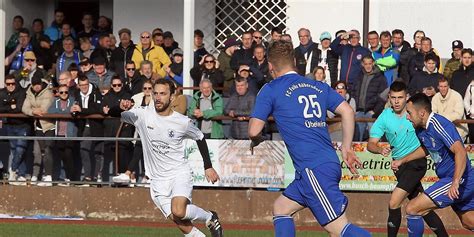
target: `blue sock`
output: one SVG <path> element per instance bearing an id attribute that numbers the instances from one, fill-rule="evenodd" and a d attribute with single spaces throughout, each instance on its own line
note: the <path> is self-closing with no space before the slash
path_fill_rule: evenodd
<path id="1" fill-rule="evenodd" d="M 341 232 L 341 237 L 369 237 L 372 235 L 368 231 L 358 226 L 349 223 L 345 225 L 345 226 Z"/>
<path id="2" fill-rule="evenodd" d="M 423 236 L 424 229 L 424 225 L 423 221 L 422 216 L 418 215 L 407 215 L 407 219 L 408 235 L 410 237 L 419 237 Z"/>
<path id="3" fill-rule="evenodd" d="M 295 230 L 295 226 L 294 222 L 293 217 L 286 215 L 278 215 L 273 217 L 273 221 L 275 232 L 275 237 L 295 237 L 296 235 Z"/>

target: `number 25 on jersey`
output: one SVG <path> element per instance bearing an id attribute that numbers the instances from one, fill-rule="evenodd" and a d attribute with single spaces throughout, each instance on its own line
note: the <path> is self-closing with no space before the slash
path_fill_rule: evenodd
<path id="1" fill-rule="evenodd" d="M 321 118 L 322 114 L 321 108 L 319 102 L 315 99 L 317 99 L 317 95 L 312 94 L 314 95 L 307 95 L 309 96 L 301 95 L 298 97 L 298 101 L 300 104 L 304 103 L 305 105 L 303 113 L 304 118 L 306 119 L 315 117 L 320 118 Z"/>

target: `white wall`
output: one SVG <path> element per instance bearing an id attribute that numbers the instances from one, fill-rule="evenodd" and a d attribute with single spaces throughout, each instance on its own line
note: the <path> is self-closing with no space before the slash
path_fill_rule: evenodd
<path id="1" fill-rule="evenodd" d="M 6 14 L 5 31 L 6 40 L 7 42 L 12 33 L 12 25 L 13 17 L 17 15 L 21 15 L 24 19 L 24 27 L 25 27 L 31 30 L 32 21 L 36 18 L 40 18 L 43 19 L 46 28 L 50 24 L 53 18 L 54 10 L 54 0 L 43 0 L 39 1 L 35 0 L 4 0 L 4 5 Z"/>
<path id="2" fill-rule="evenodd" d="M 289 18 L 287 21 L 288 32 L 292 37 L 295 48 L 299 43 L 297 32 L 301 27 L 308 28 L 311 32 L 311 33 L 314 42 L 319 42 L 319 37 L 322 32 L 329 31 L 334 39 L 334 35 L 338 30 L 345 29 L 345 30 L 358 29 L 362 34 L 363 22 L 363 0 L 287 0 L 288 7 L 287 14 Z"/>
<path id="3" fill-rule="evenodd" d="M 132 30 L 132 38 L 135 43 L 139 43 L 139 34 L 144 31 L 152 31 L 154 28 L 159 27 L 165 31 L 169 31 L 173 32 L 174 38 L 177 42 L 181 43 L 183 39 L 183 8 L 184 4 L 182 0 L 138 0 L 134 1 L 126 0 L 114 0 L 113 7 L 114 34 L 117 34 L 118 30 L 125 27 Z"/>
<path id="4" fill-rule="evenodd" d="M 441 0 L 396 1 L 388 0 L 378 0 L 376 1 L 370 1 L 370 20 L 369 28 L 378 32 L 386 30 L 390 31 L 396 28 L 402 29 L 405 34 L 405 38 L 408 42 L 413 43 L 413 35 L 416 30 L 421 29 L 432 39 L 434 48 L 438 50 L 442 58 L 450 58 L 451 51 L 451 42 L 459 38 L 463 43 L 465 47 L 474 47 L 473 42 L 474 36 L 473 32 L 474 20 L 473 14 L 474 0 L 455 0 L 451 1 Z"/>

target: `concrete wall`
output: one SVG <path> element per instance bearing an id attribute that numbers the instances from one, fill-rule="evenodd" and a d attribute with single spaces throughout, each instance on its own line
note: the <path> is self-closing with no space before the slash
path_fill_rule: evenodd
<path id="1" fill-rule="evenodd" d="M 7 185 L 0 188 L 0 213 L 18 215 L 32 215 L 79 216 L 87 219 L 151 221 L 166 222 L 163 216 L 150 199 L 149 189 L 143 188 L 99 188 L 12 186 Z M 224 224 L 239 224 L 272 225 L 272 204 L 279 194 L 278 192 L 272 192 L 253 190 L 194 190 L 193 195 L 193 202 L 204 208 L 217 211 Z M 384 193 L 347 193 L 349 204 L 347 211 L 348 217 L 353 223 L 366 227 L 377 228 L 386 228 L 387 206 L 390 194 Z M 447 229 L 463 229 L 453 211 L 449 207 L 438 211 Z M 316 226 L 317 222 L 307 209 L 295 215 L 296 226 Z M 404 227 L 406 220 L 402 221 Z"/>

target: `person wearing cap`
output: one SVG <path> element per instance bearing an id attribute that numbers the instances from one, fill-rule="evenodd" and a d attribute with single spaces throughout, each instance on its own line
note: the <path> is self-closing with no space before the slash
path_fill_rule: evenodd
<path id="1" fill-rule="evenodd" d="M 20 87 L 16 81 L 13 75 L 7 75 L 5 78 L 5 88 L 0 89 L 0 113 L 13 113 L 18 114 L 22 113 L 22 108 L 26 95 L 26 89 Z M 17 180 L 22 181 L 25 177 L 27 170 L 26 161 L 23 157 L 28 145 L 28 140 L 21 140 L 9 139 L 10 149 L 10 153 L 12 157 L 12 161 L 10 165 L 12 171 L 9 180 L 12 181 Z M 15 118 L 6 118 L 3 123 L 4 128 L 8 136 L 28 136 L 31 132 L 31 122 L 29 119 Z"/>
<path id="2" fill-rule="evenodd" d="M 447 62 L 444 68 L 443 73 L 444 77 L 450 82 L 451 82 L 452 76 L 454 72 L 454 71 L 458 70 L 461 65 L 461 52 L 463 48 L 463 44 L 462 41 L 458 40 L 454 40 L 452 43 L 452 52 L 451 57 Z"/>
<path id="3" fill-rule="evenodd" d="M 48 87 L 47 81 L 42 78 L 43 76 L 38 72 L 36 72 L 33 77 L 30 85 L 27 90 L 25 100 L 22 107 L 22 112 L 27 115 L 36 117 L 34 123 L 34 135 L 40 137 L 53 137 L 55 134 L 55 125 L 53 120 L 49 119 L 39 119 L 42 115 L 46 114 L 53 101 L 53 95 L 51 91 Z M 52 186 L 51 180 L 52 182 L 53 164 L 53 159 L 52 148 L 55 141 L 49 140 L 40 141 L 36 139 L 33 153 L 34 155 L 34 161 L 32 179 L 33 180 L 42 175 L 43 179 L 42 180 L 50 183 L 38 183 L 39 186 Z M 44 176 L 42 173 L 41 167 L 44 167 Z"/>
<path id="4" fill-rule="evenodd" d="M 360 33 L 356 30 L 351 30 L 351 31 L 341 34 L 341 36 L 334 39 L 331 44 L 330 47 L 334 53 L 341 57 L 341 64 L 339 76 L 339 80 L 345 81 L 347 84 L 349 90 L 350 90 L 355 79 L 361 74 L 362 70 L 361 61 L 364 56 L 371 54 L 370 50 L 360 45 Z M 344 45 L 340 43 L 343 40 L 348 40 L 349 43 Z"/>
<path id="5" fill-rule="evenodd" d="M 32 51 L 26 51 L 23 55 L 24 59 L 23 66 L 23 68 L 14 72 L 13 74 L 18 83 L 20 87 L 25 89 L 29 87 L 30 86 L 33 75 L 37 72 L 43 77 L 47 75 L 46 71 L 42 69 L 37 67 L 37 62 L 36 64 L 37 59 L 34 52 Z"/>
<path id="6" fill-rule="evenodd" d="M 330 47 L 331 42 L 332 38 L 330 33 L 326 31 L 322 33 L 321 34 L 319 38 L 320 42 L 321 43 L 317 46 L 320 51 L 320 59 L 318 65 L 319 66 L 323 68 L 326 76 L 326 80 L 330 82 L 331 84 L 330 85 L 334 84 L 337 81 L 338 77 L 338 55 L 335 54 Z"/>
<path id="7" fill-rule="evenodd" d="M 155 46 L 152 40 L 151 41 L 151 36 L 150 32 L 145 31 L 140 34 L 140 43 L 137 44 L 132 55 L 132 59 L 135 63 L 136 68 L 140 67 L 142 61 L 147 60 L 152 62 L 153 66 L 153 72 L 155 77 L 159 78 L 163 78 L 166 76 L 166 72 L 164 71 L 163 66 L 168 66 L 172 63 L 168 55 L 161 46 Z M 170 53 L 171 55 L 172 51 L 171 49 Z"/>
<path id="8" fill-rule="evenodd" d="M 179 44 L 174 39 L 172 32 L 168 31 L 167 31 L 163 33 L 163 43 L 162 48 L 163 48 L 167 55 L 171 55 L 173 50 L 179 47 Z"/>
<path id="9" fill-rule="evenodd" d="M 89 73 L 89 71 L 90 73 L 93 67 L 89 59 L 90 58 L 84 57 L 85 58 L 81 59 L 80 64 L 79 62 L 80 72 L 85 75 Z"/>
<path id="10" fill-rule="evenodd" d="M 235 71 L 236 73 L 240 66 L 241 65 L 250 65 L 252 61 L 253 55 L 252 41 L 253 35 L 252 37 L 252 32 L 248 31 L 247 31 L 242 34 L 241 40 L 241 44 L 240 49 L 236 50 L 232 56 L 230 63 L 231 68 Z"/>
<path id="11" fill-rule="evenodd" d="M 265 83 L 263 74 L 253 65 L 241 65 L 238 70 L 236 75 L 236 79 L 238 77 L 245 78 L 247 81 L 249 85 L 249 93 L 254 94 L 252 95 L 257 95 L 258 92 L 260 88 L 259 85 L 263 85 Z M 230 94 L 231 96 L 237 93 L 236 91 L 235 84 L 231 86 L 230 90 Z"/>
<path id="12" fill-rule="evenodd" d="M 165 66 L 164 68 L 167 74 L 166 79 L 171 79 L 175 81 L 176 82 L 178 86 L 183 86 L 183 51 L 179 48 L 176 49 L 172 51 L 172 63 L 169 67 Z"/>
<path id="13" fill-rule="evenodd" d="M 223 91 L 223 95 L 224 97 L 228 97 L 229 90 L 233 83 L 235 70 L 231 69 L 230 63 L 232 56 L 236 50 L 237 50 L 240 43 L 234 36 L 229 36 L 224 43 L 224 47 L 221 50 L 217 58 L 218 61 L 220 66 L 220 69 L 223 73 L 224 78 Z"/>
<path id="14" fill-rule="evenodd" d="M 199 63 L 201 61 L 202 57 L 210 53 L 205 49 L 203 41 L 204 35 L 204 34 L 201 29 L 196 29 L 194 32 L 194 61 L 193 65 L 195 65 Z"/>
<path id="15" fill-rule="evenodd" d="M 70 37 L 67 37 L 62 40 L 63 48 L 64 52 L 57 58 L 56 63 L 56 78 L 58 78 L 60 73 L 64 71 L 67 71 L 67 69 L 71 63 L 74 63 L 79 64 L 83 58 L 82 52 L 78 51 L 79 50 L 74 49 L 74 39 Z"/>
<path id="16" fill-rule="evenodd" d="M 12 53 L 8 55 L 5 59 L 5 66 L 9 66 L 9 74 L 10 74 L 17 70 L 21 69 L 23 67 L 24 57 L 24 53 L 28 51 L 32 51 L 34 50 L 32 45 L 30 41 L 31 39 L 30 35 L 29 30 L 25 28 L 20 28 L 19 33 L 18 43 Z"/>
<path id="17" fill-rule="evenodd" d="M 111 84 L 112 77 L 113 77 L 115 73 L 110 70 L 107 70 L 106 65 L 106 61 L 104 58 L 100 57 L 95 57 L 92 62 L 93 66 L 93 70 L 86 74 L 90 82 L 96 86 L 100 89 L 105 88 L 110 88 Z"/>
<path id="18" fill-rule="evenodd" d="M 309 29 L 303 28 L 298 30 L 298 34 L 300 45 L 295 48 L 295 56 L 297 72 L 302 76 L 309 76 L 316 66 L 320 63 L 321 55 L 321 51 L 319 48 L 319 44 L 312 41 L 311 33 L 310 33 Z"/>
<path id="19" fill-rule="evenodd" d="M 391 35 L 389 31 L 383 31 L 380 35 L 380 42 L 381 42 L 380 46 L 377 50 L 372 52 L 372 57 L 374 58 L 376 66 L 383 72 L 385 77 L 387 81 L 387 85 L 389 88 L 392 83 L 397 77 L 397 69 L 400 59 L 400 55 L 399 51 L 392 48 L 392 44 Z"/>
<path id="20" fill-rule="evenodd" d="M 135 47 L 135 45 L 131 39 L 131 32 L 128 28 L 123 28 L 118 31 L 120 42 L 117 48 L 112 51 L 111 62 L 111 69 L 118 74 L 120 78 L 125 79 L 126 75 L 125 66 L 126 66 L 126 62 L 132 59 L 133 54 Z"/>

